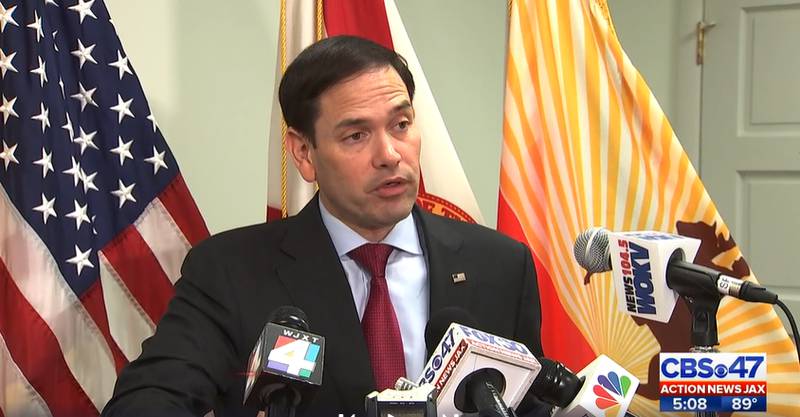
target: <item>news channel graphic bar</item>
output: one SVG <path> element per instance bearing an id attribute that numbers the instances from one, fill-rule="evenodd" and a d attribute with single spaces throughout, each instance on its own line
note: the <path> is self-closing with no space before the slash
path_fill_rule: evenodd
<path id="1" fill-rule="evenodd" d="M 667 412 L 681 411 L 686 412 L 699 411 L 732 412 L 762 412 L 767 410 L 767 366 L 765 353 L 729 353 L 706 352 L 702 353 L 661 353 L 659 357 L 660 363 L 659 397 L 660 411 Z"/>
<path id="2" fill-rule="evenodd" d="M 696 412 L 700 411 L 715 412 L 763 412 L 767 411 L 767 405 L 766 396 L 719 396 L 715 397 L 707 396 L 692 396 L 670 397 L 661 396 L 659 400 L 660 402 L 660 411 L 665 412 Z"/>

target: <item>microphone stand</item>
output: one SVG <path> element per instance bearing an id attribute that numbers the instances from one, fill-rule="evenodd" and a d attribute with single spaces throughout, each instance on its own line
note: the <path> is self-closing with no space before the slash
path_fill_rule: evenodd
<path id="1" fill-rule="evenodd" d="M 719 299 L 715 302 L 708 300 L 700 300 L 694 299 L 691 303 L 689 297 L 683 297 L 689 303 L 692 314 L 692 346 L 689 350 L 694 353 L 718 353 L 719 351 L 716 346 L 718 344 L 716 315 L 719 304 Z M 698 417 L 717 417 L 716 411 L 698 411 L 694 414 Z M 694 309 L 690 304 L 695 304 Z"/>
<path id="2" fill-rule="evenodd" d="M 682 296 L 689 308 L 692 316 L 691 334 L 692 346 L 690 351 L 694 353 L 716 353 L 720 351 L 715 347 L 719 344 L 717 322 L 717 314 L 721 298 L 714 282 L 705 276 L 682 269 L 671 271 L 668 281 L 668 286 Z M 698 411 L 694 414 L 698 417 L 717 417 L 717 413 L 713 411 Z M 673 257 L 683 258 L 679 255 L 673 255 Z"/>
<path id="3" fill-rule="evenodd" d="M 468 384 L 468 389 L 478 412 L 478 417 L 517 417 L 512 409 L 506 406 L 501 395 L 490 381 L 477 381 Z"/>
<path id="4" fill-rule="evenodd" d="M 268 394 L 265 399 L 265 415 L 269 417 L 295 417 L 298 397 L 291 387 L 285 386 Z"/>

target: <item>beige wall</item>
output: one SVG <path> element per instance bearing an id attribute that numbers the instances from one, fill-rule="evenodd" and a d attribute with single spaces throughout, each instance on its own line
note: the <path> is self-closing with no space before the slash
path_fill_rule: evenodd
<path id="1" fill-rule="evenodd" d="M 261 221 L 265 218 L 266 184 L 266 144 L 276 59 L 279 2 L 275 0 L 244 0 L 223 4 L 206 0 L 106 0 L 123 44 L 139 77 L 162 130 L 175 155 L 190 188 L 212 232 Z M 396 0 L 410 37 L 416 49 L 486 221 L 491 226 L 495 225 L 500 154 L 507 2 L 503 0 Z M 673 28 L 679 17 L 675 0 L 609 0 L 621 40 L 669 114 L 675 106 L 673 55 L 662 53 L 673 49 L 676 38 Z"/>
<path id="2" fill-rule="evenodd" d="M 140 79 L 161 129 L 212 232 L 264 220 L 265 211 L 266 167 L 266 134 L 272 97 L 278 18 L 276 1 L 239 0 L 235 6 L 204 0 L 106 0 L 123 45 Z"/>
<path id="3" fill-rule="evenodd" d="M 487 225 L 494 227 L 496 219 L 499 179 L 500 152 L 502 141 L 502 113 L 504 84 L 505 46 L 507 15 L 506 1 L 466 0 L 395 0 L 439 107 Z"/>

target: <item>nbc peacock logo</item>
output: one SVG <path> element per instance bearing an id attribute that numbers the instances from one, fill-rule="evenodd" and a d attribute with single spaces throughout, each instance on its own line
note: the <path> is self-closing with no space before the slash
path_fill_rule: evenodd
<path id="1" fill-rule="evenodd" d="M 620 377 L 616 372 L 612 371 L 605 375 L 599 376 L 597 383 L 593 388 L 593 392 L 598 397 L 595 401 L 596 406 L 608 416 L 616 416 L 619 412 L 620 407 L 619 400 L 625 398 L 631 386 L 631 379 L 624 375 Z"/>

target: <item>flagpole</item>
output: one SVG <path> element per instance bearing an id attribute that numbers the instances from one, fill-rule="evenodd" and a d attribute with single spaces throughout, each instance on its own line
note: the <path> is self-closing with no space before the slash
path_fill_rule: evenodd
<path id="1" fill-rule="evenodd" d="M 286 140 L 287 128 L 285 120 L 281 119 L 281 181 L 280 185 L 281 201 L 281 217 L 285 219 L 288 215 L 287 190 L 287 169 L 286 146 Z M 286 65 L 286 0 L 280 0 L 280 23 L 279 32 L 280 64 L 281 74 L 285 73 Z"/>
<path id="2" fill-rule="evenodd" d="M 315 3 L 316 8 L 315 23 L 315 27 L 316 33 L 315 38 L 317 42 L 323 39 L 325 34 L 324 19 L 324 0 L 316 0 Z M 315 191 L 318 191 L 318 183 L 314 184 Z"/>
<path id="3" fill-rule="evenodd" d="M 315 21 L 316 37 L 316 41 L 323 39 L 324 35 L 324 0 L 316 0 L 316 16 Z"/>
<path id="4" fill-rule="evenodd" d="M 611 33 L 616 37 L 617 36 L 611 17 L 608 5 L 606 0 L 595 0 L 593 3 L 601 10 L 602 14 L 608 25 Z"/>

